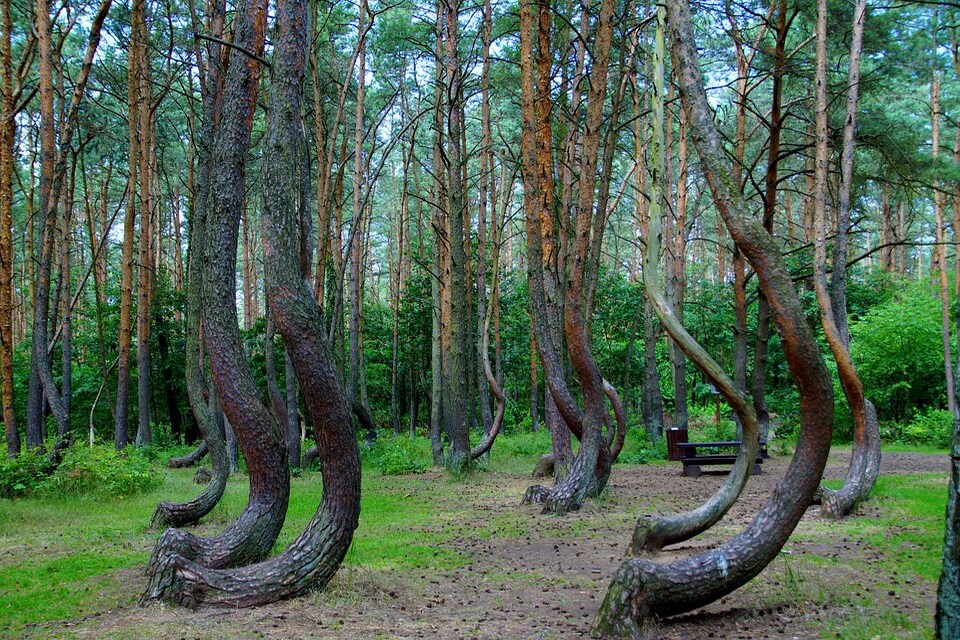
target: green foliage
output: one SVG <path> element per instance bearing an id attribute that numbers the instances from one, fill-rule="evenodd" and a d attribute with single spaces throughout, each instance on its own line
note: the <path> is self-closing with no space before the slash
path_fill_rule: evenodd
<path id="1" fill-rule="evenodd" d="M 900 430 L 898 441 L 910 444 L 929 445 L 944 449 L 949 449 L 952 439 L 954 427 L 953 417 L 948 410 L 929 408 L 915 416 L 908 424 Z"/>
<path id="2" fill-rule="evenodd" d="M 146 457 L 136 449 L 128 449 L 120 453 L 108 446 L 98 446 L 92 447 L 78 446 L 70 448 L 59 467 L 40 488 L 43 493 L 57 495 L 80 495 L 89 494 L 101 496 L 130 496 L 156 489 L 162 482 L 162 478 Z"/>
<path id="3" fill-rule="evenodd" d="M 852 343 L 851 350 L 867 395 L 875 403 L 880 419 L 907 420 L 913 411 L 941 404 L 945 393 L 940 326 L 940 310 L 935 294 L 925 283 L 906 285 L 897 295 L 867 312 L 862 319 L 851 326 Z"/>
<path id="4" fill-rule="evenodd" d="M 361 451 L 362 460 L 371 465 L 383 475 L 397 475 L 423 473 L 427 468 L 430 454 L 428 448 L 429 442 L 422 438 L 411 437 L 408 435 L 383 434 L 373 443 L 363 445 Z"/>
<path id="5" fill-rule="evenodd" d="M 658 443 L 652 443 L 647 433 L 641 426 L 631 425 L 628 429 L 623 449 L 616 462 L 620 464 L 645 464 L 666 459 L 666 439 L 662 437 Z"/>
<path id="6" fill-rule="evenodd" d="M 41 485 L 47 476 L 47 459 L 45 454 L 38 452 L 26 452 L 16 457 L 0 459 L 0 498 L 15 498 L 27 495 Z"/>

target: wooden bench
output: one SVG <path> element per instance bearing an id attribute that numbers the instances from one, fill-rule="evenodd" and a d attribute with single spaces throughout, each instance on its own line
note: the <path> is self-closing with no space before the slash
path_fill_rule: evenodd
<path id="1" fill-rule="evenodd" d="M 716 442 L 683 442 L 674 444 L 680 451 L 681 455 L 680 459 L 683 465 L 683 475 L 690 477 L 699 477 L 702 472 L 701 466 L 731 464 L 735 462 L 741 443 L 740 441 L 720 441 Z M 761 443 L 758 452 L 752 471 L 754 475 L 762 473 L 761 465 L 768 456 L 765 443 Z"/>

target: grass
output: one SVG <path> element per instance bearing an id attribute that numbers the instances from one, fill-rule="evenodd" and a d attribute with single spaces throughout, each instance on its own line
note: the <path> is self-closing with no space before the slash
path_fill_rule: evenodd
<path id="1" fill-rule="evenodd" d="M 859 547 L 855 557 L 825 555 L 783 556 L 774 570 L 765 572 L 753 586 L 762 596 L 767 605 L 787 604 L 802 607 L 806 604 L 841 607 L 845 614 L 818 622 L 822 637 L 855 640 L 925 640 L 933 637 L 932 622 L 909 615 L 910 611 L 890 609 L 888 600 L 878 604 L 876 596 L 890 592 L 899 593 L 908 585 L 922 585 L 933 601 L 941 569 L 940 554 L 942 548 L 947 477 L 937 474 L 880 476 L 867 503 L 861 506 L 861 515 L 839 521 L 819 520 L 801 523 L 786 548 L 798 543 L 818 546 L 826 540 Z M 859 576 L 869 574 L 879 578 L 870 590 L 855 588 Z M 836 487 L 840 482 L 825 483 Z"/>
<path id="2" fill-rule="evenodd" d="M 32 635 L 33 625 L 44 624 L 36 633 L 50 632 L 50 625 L 133 606 L 143 581 L 140 574 L 158 534 L 147 526 L 159 498 L 182 500 L 196 495 L 191 470 L 165 470 L 162 488 L 140 496 L 105 500 L 80 497 L 0 500 L 0 637 Z M 486 507 L 516 499 L 502 483 L 484 482 L 484 476 L 511 480 L 510 488 L 528 474 L 537 455 L 549 445 L 549 435 L 544 432 L 533 437 L 509 436 L 498 442 L 486 470 L 462 481 L 452 481 L 444 472 L 384 477 L 365 465 L 360 526 L 341 572 L 327 593 L 314 596 L 320 602 L 360 603 L 365 598 L 377 598 L 394 577 L 431 579 L 441 572 L 470 564 L 457 550 L 461 540 L 513 540 L 534 534 L 531 522 L 511 510 L 492 512 Z M 880 560 L 880 565 L 869 558 L 837 559 L 818 555 L 784 556 L 751 586 L 766 604 L 842 605 L 846 616 L 816 623 L 823 637 L 858 638 L 930 638 L 928 621 L 919 621 L 904 612 L 878 606 L 871 596 L 851 592 L 843 582 L 820 578 L 838 572 L 880 571 L 892 578 L 878 587 L 896 589 L 903 580 L 928 586 L 932 594 L 939 576 L 946 480 L 942 475 L 881 476 L 863 515 L 835 523 L 821 520 L 802 523 L 791 542 L 812 544 L 824 540 L 856 540 Z M 614 520 L 634 517 L 640 507 L 612 493 L 604 500 L 543 530 L 543 536 L 574 536 L 605 529 Z M 289 514 L 275 549 L 282 549 L 299 533 L 314 514 L 323 489 L 319 473 L 306 472 L 293 480 Z M 196 531 L 204 536 L 216 533 L 244 507 L 247 481 L 239 474 L 232 478 L 223 501 Z M 546 577 L 524 572 L 501 571 L 504 580 L 549 582 Z M 601 587 L 609 576 L 595 576 Z"/>

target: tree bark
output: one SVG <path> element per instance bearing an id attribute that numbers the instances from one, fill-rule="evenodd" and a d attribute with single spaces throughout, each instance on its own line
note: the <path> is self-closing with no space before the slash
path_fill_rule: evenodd
<path id="1" fill-rule="evenodd" d="M 52 56 L 49 8 L 45 0 L 38 0 L 37 17 L 38 47 L 40 51 L 41 153 L 40 211 L 42 216 L 41 253 L 37 266 L 34 292 L 34 310 L 31 366 L 39 379 L 39 385 L 31 380 L 27 432 L 28 448 L 42 448 L 43 422 L 42 401 L 37 403 L 40 392 L 45 395 L 57 422 L 57 432 L 65 435 L 69 430 L 69 415 L 53 376 L 47 340 L 47 334 L 50 306 L 50 290 L 54 232 L 56 228 L 57 212 L 66 177 L 67 159 L 70 154 L 81 102 L 100 40 L 102 26 L 111 5 L 111 0 L 103 0 L 90 26 L 88 42 L 81 67 L 75 80 L 69 104 L 65 112 L 59 137 L 59 153 L 56 148 L 56 135 L 53 109 Z"/>
<path id="2" fill-rule="evenodd" d="M 154 252 L 153 229 L 152 169 L 152 138 L 153 120 L 151 106 L 153 101 L 151 86 L 149 52 L 149 35 L 146 22 L 146 0 L 134 0 L 131 16 L 132 32 L 131 40 L 138 40 L 134 48 L 137 54 L 135 63 L 137 67 L 136 78 L 139 87 L 136 106 L 137 149 L 135 156 L 138 163 L 140 217 L 137 298 L 137 336 L 138 426 L 136 438 L 137 446 L 149 445 L 152 441 L 151 416 L 151 358 L 150 347 Z"/>
<path id="3" fill-rule="evenodd" d="M 749 222 L 749 211 L 732 179 L 704 89 L 688 3 L 681 0 L 668 0 L 667 5 L 672 49 L 692 139 L 716 205 L 734 239 L 755 270 L 781 336 L 786 359 L 800 393 L 802 424 L 794 459 L 768 501 L 745 530 L 727 542 L 704 553 L 663 564 L 634 558 L 626 561 L 616 573 L 594 625 L 596 632 L 640 636 L 642 625 L 653 619 L 689 611 L 719 598 L 749 581 L 776 557 L 811 501 L 826 462 L 833 423 L 833 397 L 830 377 L 802 309 L 798 295 L 785 264 L 770 235 L 758 224 Z"/>
<path id="4" fill-rule="evenodd" d="M 669 190 L 669 181 L 665 174 L 664 116 L 664 61 L 665 55 L 664 34 L 665 10 L 660 7 L 653 53 L 653 78 L 651 163 L 649 223 L 642 271 L 644 286 L 655 313 L 672 340 L 718 390 L 734 409 L 743 427 L 742 443 L 735 463 L 725 481 L 712 497 L 694 510 L 669 516 L 643 516 L 637 522 L 629 549 L 632 555 L 658 551 L 666 545 L 686 540 L 704 531 L 720 520 L 737 499 L 746 483 L 758 453 L 758 424 L 750 400 L 722 368 L 685 329 L 677 309 L 665 296 L 658 271 L 663 232 L 661 222 L 663 216 L 664 186 Z"/>
<path id="5" fill-rule="evenodd" d="M 846 270 L 851 188 L 853 176 L 860 58 L 866 8 L 866 0 L 858 0 L 855 6 L 849 64 L 848 89 L 841 166 L 841 180 L 832 269 L 832 288 L 828 288 L 826 244 L 827 235 L 828 157 L 827 46 L 826 39 L 827 7 L 826 0 L 818 2 L 817 59 L 817 123 L 816 163 L 814 284 L 825 336 L 835 359 L 842 388 L 853 417 L 854 441 L 850 464 L 842 487 L 837 491 L 821 486 L 820 493 L 824 514 L 833 517 L 843 517 L 868 495 L 876 480 L 880 467 L 880 438 L 875 407 L 865 397 L 862 384 L 849 352 L 850 337 L 847 319 L 846 288 Z"/>
<path id="6" fill-rule="evenodd" d="M 14 409 L 13 350 L 13 327 L 14 292 L 13 271 L 14 250 L 12 230 L 13 181 L 16 130 L 12 48 L 12 31 L 13 27 L 10 2 L 0 5 L 0 72 L 2 76 L 0 83 L 0 166 L 0 385 L 2 392 L 3 414 L 7 457 L 14 457 L 20 453 L 21 445 Z"/>
<path id="7" fill-rule="evenodd" d="M 446 458 L 446 467 L 456 474 L 466 472 L 471 465 L 468 424 L 469 362 L 468 353 L 469 319 L 467 293 L 467 257 L 465 249 L 466 237 L 464 223 L 466 208 L 466 187 L 463 177 L 463 162 L 461 142 L 461 124 L 463 120 L 463 100 L 462 73 L 458 56 L 459 22 L 459 0 L 442 0 L 438 8 L 444 12 L 443 30 L 443 60 L 446 83 L 446 129 L 444 167 L 447 180 L 447 223 L 449 255 L 449 277 L 448 286 L 450 306 L 447 353 L 447 366 L 444 373 L 443 406 L 444 423 L 450 446 Z"/>
<path id="8" fill-rule="evenodd" d="M 185 382 L 191 410 L 210 457 L 215 476 L 202 493 L 192 500 L 180 504 L 161 500 L 154 513 L 153 522 L 155 526 L 181 527 L 197 522 L 211 511 L 222 498 L 231 470 L 222 423 L 215 414 L 213 407 L 217 402 L 215 392 L 206 385 L 206 360 L 203 348 L 202 315 L 207 246 L 207 219 L 212 173 L 211 147 L 214 128 L 221 107 L 223 63 L 220 46 L 213 43 L 209 49 L 206 68 L 201 87 L 203 115 L 200 139 L 197 144 L 199 169 L 189 223 L 189 250 L 187 268 L 185 347 Z M 211 1 L 210 32 L 217 37 L 222 36 L 225 22 L 225 0 Z"/>
<path id="9" fill-rule="evenodd" d="M 943 194 L 939 180 L 935 180 L 933 194 L 936 240 L 934 255 L 937 268 L 941 309 L 942 329 L 941 333 L 948 409 L 955 419 L 959 417 L 953 373 L 953 365 L 950 332 L 951 319 L 950 312 L 950 295 L 948 279 L 948 267 L 946 262 L 945 229 Z M 935 160 L 940 156 L 940 87 L 939 70 L 934 59 L 930 89 L 931 103 L 932 155 Z M 935 35 L 937 18 L 935 12 L 933 30 Z"/>
<path id="10" fill-rule="evenodd" d="M 206 231 L 204 263 L 203 289 L 200 298 L 202 325 L 216 397 L 243 451 L 250 478 L 249 501 L 240 516 L 218 537 L 201 539 L 176 529 L 167 530 L 157 543 L 147 570 L 148 584 L 142 600 L 178 600 L 182 582 L 171 566 L 176 558 L 210 568 L 245 565 L 267 556 L 282 526 L 289 496 L 290 477 L 280 426 L 259 399 L 259 392 L 246 363 L 237 320 L 236 299 L 236 259 L 245 180 L 245 169 L 260 63 L 243 55 L 230 52 L 222 97 L 212 94 L 222 107 L 219 122 L 212 139 L 205 140 L 210 146 L 209 191 L 205 205 Z M 234 20 L 234 45 L 259 55 L 263 52 L 267 6 L 263 0 L 242 0 Z"/>
<path id="11" fill-rule="evenodd" d="M 585 301 L 584 279 L 590 246 L 594 192 L 610 47 L 612 38 L 614 3 L 606 0 L 601 5 L 594 40 L 594 64 L 588 98 L 582 148 L 574 250 L 566 286 L 564 326 L 570 357 L 584 395 L 585 411 L 580 410 L 567 389 L 554 340 L 549 328 L 545 289 L 544 266 L 551 264 L 552 258 L 545 260 L 544 254 L 550 255 L 552 231 L 551 119 L 549 38 L 550 30 L 549 2 L 539 2 L 538 45 L 536 95 L 534 84 L 533 12 L 530 6 L 521 7 L 521 101 L 524 192 L 527 228 L 528 278 L 533 316 L 538 325 L 537 343 L 551 396 L 563 420 L 580 440 L 581 446 L 566 476 L 551 490 L 538 486 L 528 488 L 524 502 L 543 502 L 545 512 L 563 513 L 577 509 L 588 496 L 597 495 L 606 485 L 613 459 L 601 431 L 606 420 L 605 392 L 603 382 L 592 356 L 582 314 Z"/>
<path id="12" fill-rule="evenodd" d="M 235 570 L 212 570 L 175 555 L 165 557 L 163 570 L 172 582 L 163 599 L 189 606 L 208 604 L 247 606 L 264 604 L 324 587 L 335 573 L 347 551 L 358 523 L 360 500 L 360 457 L 351 420 L 349 403 L 338 382 L 337 373 L 324 336 L 319 308 L 304 280 L 299 258 L 297 191 L 289 170 L 298 153 L 307 153 L 301 120 L 303 70 L 306 63 L 308 13 L 305 0 L 279 0 L 277 7 L 278 35 L 275 42 L 266 160 L 264 174 L 264 197 L 266 277 L 269 305 L 295 367 L 314 425 L 323 464 L 323 497 L 318 510 L 304 532 L 279 556 Z"/>
<path id="13" fill-rule="evenodd" d="M 202 442 L 186 455 L 177 457 L 170 458 L 167 463 L 167 468 L 185 468 L 193 466 L 203 460 L 209 452 L 209 448 L 206 442 Z"/>

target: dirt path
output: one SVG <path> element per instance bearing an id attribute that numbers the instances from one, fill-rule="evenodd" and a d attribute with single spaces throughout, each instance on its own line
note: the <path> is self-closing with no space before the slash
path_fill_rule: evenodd
<path id="1" fill-rule="evenodd" d="M 516 505 L 530 479 L 493 473 L 437 498 L 437 512 L 469 506 L 469 522 L 461 524 L 448 547 L 462 555 L 465 564 L 440 571 L 379 571 L 351 568 L 341 570 L 328 592 L 253 610 L 192 612 L 162 607 L 113 611 L 78 622 L 67 631 L 81 638 L 328 638 L 332 639 L 421 638 L 433 640 L 471 638 L 498 640 L 585 637 L 609 579 L 619 564 L 635 518 L 643 511 L 676 509 L 678 504 L 698 504 L 724 479 L 719 473 L 685 479 L 674 466 L 615 467 L 607 497 L 563 518 L 543 516 L 535 509 Z M 820 637 L 824 621 L 842 621 L 854 612 L 856 597 L 846 602 L 832 594 L 849 586 L 858 594 L 870 594 L 875 607 L 889 609 L 918 620 L 932 620 L 933 596 L 930 585 L 863 569 L 883 562 L 881 554 L 859 538 L 832 539 L 817 507 L 811 508 L 780 558 L 748 586 L 696 613 L 668 620 L 650 632 L 649 638 L 695 640 L 701 638 L 784 638 L 804 640 Z M 751 518 L 783 473 L 788 460 L 780 456 L 764 465 L 764 473 L 751 479 L 741 500 L 716 528 L 686 548 L 708 547 L 736 532 Z M 912 454 L 884 454 L 882 474 L 947 472 L 947 457 Z M 845 456 L 832 457 L 826 477 L 841 478 L 847 465 Z M 131 570 L 122 581 L 138 592 L 143 578 Z M 806 557 L 829 560 L 830 571 L 813 570 Z M 429 483 L 433 478 L 422 476 L 409 482 Z M 867 504 L 866 513 L 877 508 Z"/>

